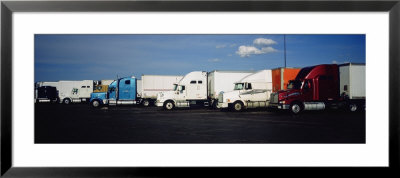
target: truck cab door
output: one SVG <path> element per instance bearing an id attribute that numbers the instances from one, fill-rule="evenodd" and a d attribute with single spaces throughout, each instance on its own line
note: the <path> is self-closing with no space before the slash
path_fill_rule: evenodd
<path id="1" fill-rule="evenodd" d="M 184 100 L 186 99 L 187 91 L 185 86 L 183 84 L 182 86 L 178 86 L 178 91 L 176 91 L 177 93 L 177 98 L 175 99 L 180 100 Z"/>
<path id="2" fill-rule="evenodd" d="M 313 84 L 312 80 L 306 80 L 303 82 L 302 89 L 302 94 L 305 102 L 306 101 L 312 101 L 313 99 Z"/>
<path id="3" fill-rule="evenodd" d="M 116 82 L 118 81 L 115 81 L 111 83 L 108 88 L 108 98 L 112 100 L 115 100 L 116 98 L 116 92 L 117 90 L 116 85 L 117 87 Z"/>
<path id="4" fill-rule="evenodd" d="M 254 99 L 254 90 L 252 90 L 252 88 L 251 84 L 247 83 L 246 84 L 245 82 L 244 87 L 242 91 L 240 91 L 240 98 L 245 101 L 253 101 Z"/>

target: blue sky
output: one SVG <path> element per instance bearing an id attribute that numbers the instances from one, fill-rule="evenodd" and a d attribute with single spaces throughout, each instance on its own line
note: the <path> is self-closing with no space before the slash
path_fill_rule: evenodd
<path id="1" fill-rule="evenodd" d="M 135 76 L 139 79 L 142 74 L 173 75 L 184 75 L 189 72 L 199 70 L 203 71 L 222 70 L 252 70 L 271 69 L 284 66 L 284 41 L 283 35 L 44 35 L 37 34 L 35 38 L 35 81 L 81 80 L 88 79 L 93 80 L 114 79 L 118 76 Z M 286 45 L 287 67 L 303 67 L 312 65 L 350 62 L 365 63 L 365 35 L 286 35 Z"/>

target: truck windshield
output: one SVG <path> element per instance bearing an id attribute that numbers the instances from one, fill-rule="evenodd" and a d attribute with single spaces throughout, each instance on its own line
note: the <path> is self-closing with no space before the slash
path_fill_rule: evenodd
<path id="1" fill-rule="evenodd" d="M 177 91 L 178 87 L 178 85 L 176 84 L 174 84 L 173 89 L 173 91 Z"/>
<path id="2" fill-rule="evenodd" d="M 299 80 L 290 80 L 288 84 L 288 87 L 286 88 L 291 89 L 300 89 L 301 85 L 301 81 Z"/>
<path id="3" fill-rule="evenodd" d="M 236 83 L 234 89 L 235 90 L 242 90 L 244 87 L 244 83 Z"/>

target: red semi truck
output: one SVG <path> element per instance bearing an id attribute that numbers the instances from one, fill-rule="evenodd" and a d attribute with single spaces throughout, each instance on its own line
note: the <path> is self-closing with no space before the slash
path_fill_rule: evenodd
<path id="1" fill-rule="evenodd" d="M 297 114 L 304 110 L 323 110 L 327 108 L 345 108 L 351 111 L 355 111 L 365 109 L 365 64 L 348 63 L 339 65 L 335 64 L 324 64 L 302 68 L 294 80 L 289 81 L 287 89 L 272 93 L 270 97 L 270 107 L 274 107 L 280 109 L 289 109 L 292 113 Z"/>

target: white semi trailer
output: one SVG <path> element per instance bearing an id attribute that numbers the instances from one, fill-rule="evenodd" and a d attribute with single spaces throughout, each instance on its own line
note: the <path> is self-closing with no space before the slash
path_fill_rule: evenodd
<path id="1" fill-rule="evenodd" d="M 272 92 L 272 74 L 271 70 L 262 70 L 247 76 L 235 82 L 235 86 L 233 91 L 225 92 L 220 94 L 218 102 L 218 108 L 223 108 L 221 109 L 227 108 L 231 109 L 235 111 L 240 111 L 247 108 L 251 108 L 268 107 L 270 95 Z"/>
<path id="2" fill-rule="evenodd" d="M 154 103 L 154 105 L 157 98 L 157 94 L 161 92 L 173 91 L 174 84 L 180 81 L 183 77 L 184 76 L 170 75 L 142 75 L 140 80 L 137 81 L 137 92 L 140 97 L 142 101 L 143 106 L 149 106 L 149 105 Z"/>
<path id="3" fill-rule="evenodd" d="M 84 80 L 80 81 L 69 81 L 47 82 L 38 82 L 38 86 L 49 86 L 56 87 L 56 88 L 58 92 L 59 101 L 60 103 L 69 104 L 72 102 L 76 103 L 89 101 L 91 93 L 93 92 L 93 80 Z"/>
<path id="4" fill-rule="evenodd" d="M 208 73 L 204 71 L 195 71 L 189 73 L 182 78 L 179 82 L 174 85 L 174 90 L 165 92 L 159 93 L 157 98 L 156 105 L 160 107 L 164 107 L 167 111 L 178 107 L 205 106 L 215 106 L 218 101 L 218 97 L 220 92 L 233 90 L 235 81 L 239 80 L 245 76 L 249 75 L 253 73 L 252 71 L 213 71 Z"/>

